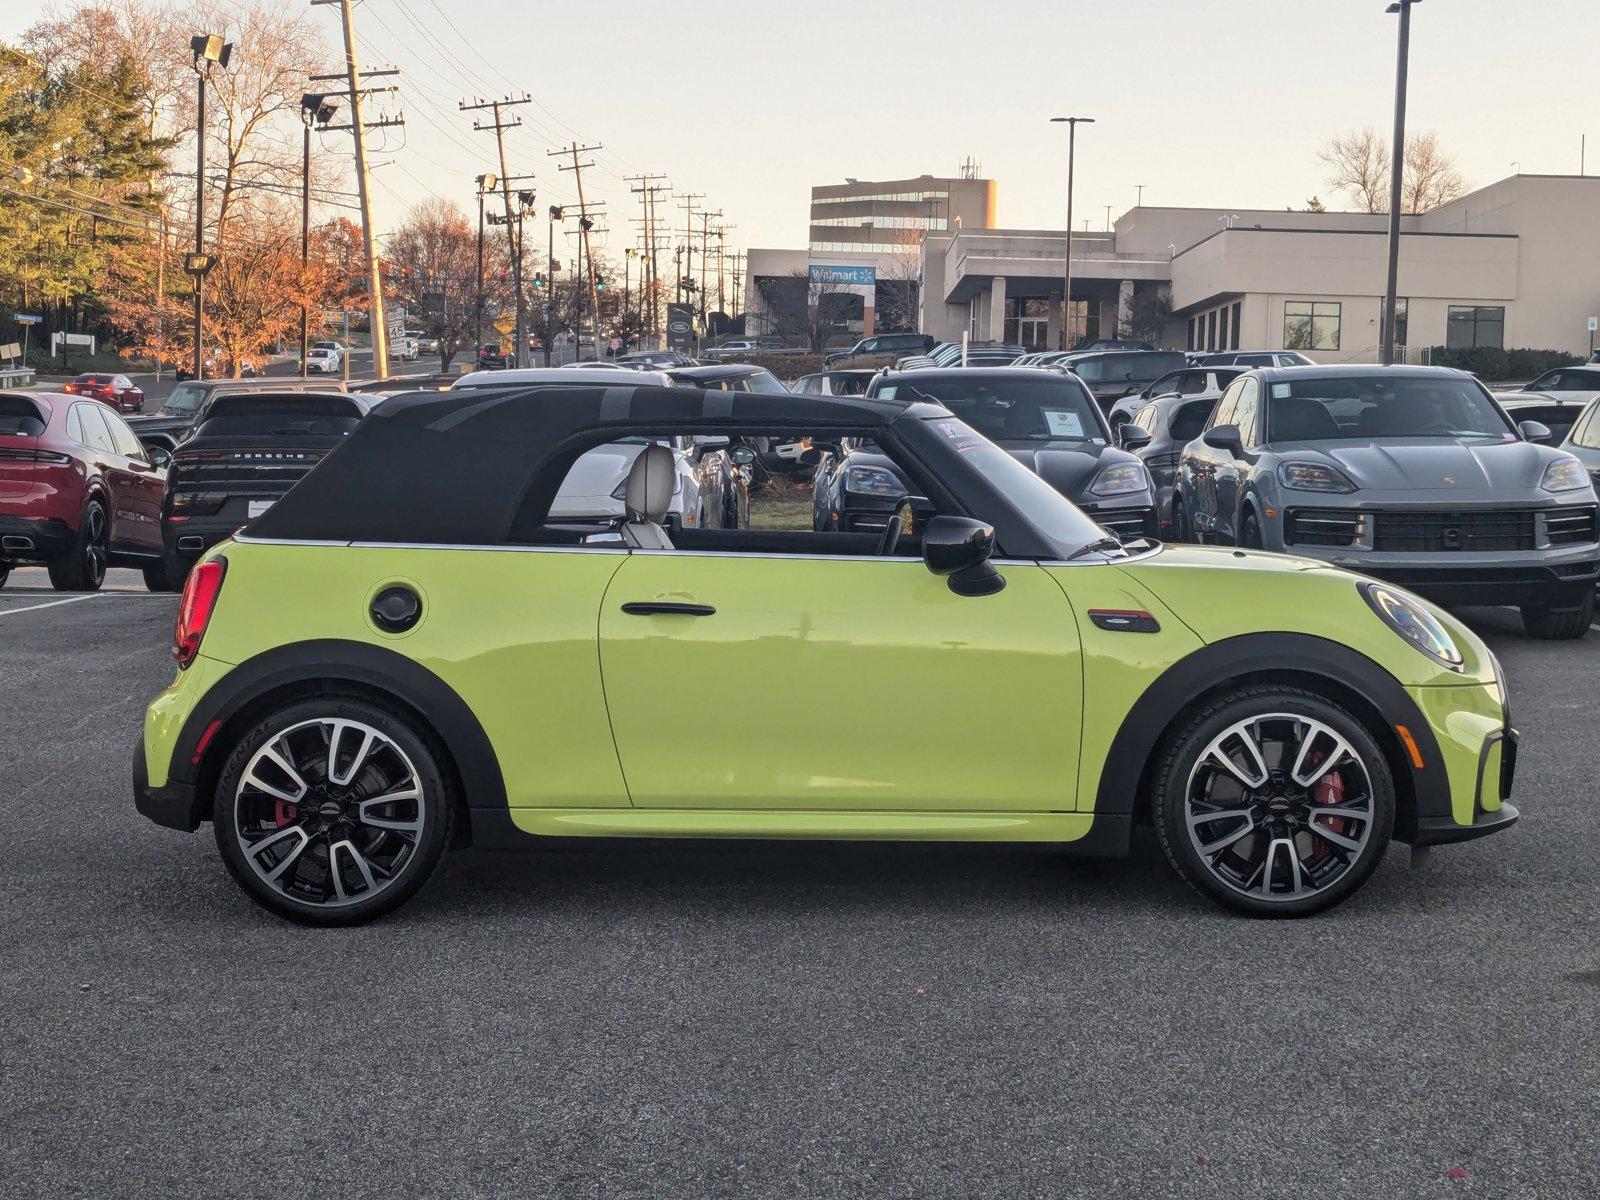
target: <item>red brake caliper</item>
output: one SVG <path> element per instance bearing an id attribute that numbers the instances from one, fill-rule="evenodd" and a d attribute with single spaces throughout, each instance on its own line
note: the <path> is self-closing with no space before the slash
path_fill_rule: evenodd
<path id="1" fill-rule="evenodd" d="M 277 827 L 282 828 L 296 819 L 298 810 L 296 804 L 290 801 L 278 800 L 275 804 L 275 819 Z"/>
<path id="2" fill-rule="evenodd" d="M 1330 771 L 1321 778 L 1313 789 L 1313 802 L 1316 807 L 1332 807 L 1341 804 L 1344 798 L 1344 786 L 1342 778 L 1335 775 Z M 1347 823 L 1344 818 L 1322 818 L 1331 832 L 1343 834 Z M 1324 839 L 1318 839 L 1315 855 L 1319 859 L 1331 854 L 1331 847 Z M 1319 754 L 1316 761 L 1320 762 L 1324 756 Z"/>

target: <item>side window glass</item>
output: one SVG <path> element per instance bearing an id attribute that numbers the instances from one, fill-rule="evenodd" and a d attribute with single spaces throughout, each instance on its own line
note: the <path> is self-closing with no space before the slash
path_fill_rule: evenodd
<path id="1" fill-rule="evenodd" d="M 1235 409 L 1234 423 L 1240 428 L 1241 441 L 1244 446 L 1252 448 L 1260 443 L 1258 412 L 1258 387 L 1255 379 L 1246 379 Z"/>
<path id="2" fill-rule="evenodd" d="M 83 404 L 75 406 L 74 411 L 78 416 L 83 436 L 81 440 L 81 444 L 110 453 L 118 453 L 99 406 Z"/>
<path id="3" fill-rule="evenodd" d="M 1234 423 L 1234 414 L 1243 386 L 1243 379 L 1231 385 L 1220 401 L 1206 428 Z"/>
<path id="4" fill-rule="evenodd" d="M 128 458 L 148 463 L 148 458 L 141 443 L 133 432 L 119 417 L 112 413 L 106 412 L 100 415 L 107 425 L 117 452 Z"/>
<path id="5" fill-rule="evenodd" d="M 1206 390 L 1208 380 L 1204 373 L 1196 373 L 1184 376 L 1178 389 L 1181 394 L 1188 395 L 1198 394 Z"/>
<path id="6" fill-rule="evenodd" d="M 69 411 L 66 423 L 67 434 L 71 440 L 80 445 L 86 444 L 79 414 L 79 406 L 73 406 Z"/>

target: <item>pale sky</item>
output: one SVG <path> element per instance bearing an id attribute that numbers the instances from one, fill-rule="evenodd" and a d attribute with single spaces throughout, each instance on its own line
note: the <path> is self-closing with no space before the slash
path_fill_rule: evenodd
<path id="1" fill-rule="evenodd" d="M 575 199 L 571 172 L 559 173 L 545 152 L 571 138 L 604 143 L 585 189 L 609 205 L 613 249 L 634 241 L 620 217 L 639 213 L 622 175 L 663 172 L 680 193 L 699 192 L 736 227 L 729 240 L 739 246 L 804 247 L 811 184 L 950 173 L 970 154 L 997 183 L 1001 226 L 1063 227 L 1065 129 L 1046 123 L 1053 114 L 1095 116 L 1078 142 L 1077 215 L 1097 229 L 1134 203 L 1138 183 L 1148 204 L 1299 208 L 1315 192 L 1334 208 L 1315 150 L 1332 134 L 1369 123 L 1386 132 L 1391 123 L 1396 21 L 1378 0 L 1014 0 L 979 11 L 973 0 L 808 0 L 804 3 L 619 0 L 558 4 L 511 0 L 366 0 L 355 9 L 363 57 L 400 66 L 405 139 L 377 143 L 379 224 L 387 226 L 430 190 L 472 207 L 473 175 L 495 167 L 493 140 L 455 109 L 460 98 L 530 92 L 537 102 L 515 109 L 526 123 L 508 138 L 512 173 L 536 173 L 540 206 Z M 1513 172 L 1576 173 L 1581 134 L 1590 135 L 1590 171 L 1600 174 L 1600 90 L 1587 67 L 1600 40 L 1600 4 L 1593 0 L 1425 0 L 1414 9 L 1409 128 L 1435 131 L 1476 185 Z M 3 5 L 0 37 L 11 38 L 40 14 L 39 0 Z M 337 8 L 321 8 L 331 40 L 337 36 Z"/>

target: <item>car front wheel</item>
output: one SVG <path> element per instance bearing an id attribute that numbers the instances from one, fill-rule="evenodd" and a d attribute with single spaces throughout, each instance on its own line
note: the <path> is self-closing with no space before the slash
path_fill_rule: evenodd
<path id="1" fill-rule="evenodd" d="M 1155 774 L 1154 818 L 1164 851 L 1181 877 L 1224 907 L 1258 917 L 1304 917 L 1334 907 L 1359 889 L 1375 869 L 1391 838 L 1394 816 L 1394 782 L 1384 755 L 1364 725 L 1343 708 L 1308 691 L 1269 686 L 1240 688 L 1207 705 L 1177 730 L 1165 745 Z"/>
<path id="2" fill-rule="evenodd" d="M 233 745 L 220 776 L 214 798 L 213 821 L 218 846 L 231 873 L 256 903 L 290 920 L 313 925 L 354 925 L 390 912 L 411 897 L 434 871 L 449 837 L 455 803 L 438 757 L 424 734 L 393 713 L 354 698 L 320 697 L 280 707 L 242 735 Z"/>
<path id="3" fill-rule="evenodd" d="M 1533 638 L 1543 640 L 1570 640 L 1584 638 L 1594 618 L 1595 598 L 1593 591 L 1587 591 L 1581 605 L 1571 610 L 1553 610 L 1548 608 L 1525 606 L 1521 609 L 1525 630 Z"/>

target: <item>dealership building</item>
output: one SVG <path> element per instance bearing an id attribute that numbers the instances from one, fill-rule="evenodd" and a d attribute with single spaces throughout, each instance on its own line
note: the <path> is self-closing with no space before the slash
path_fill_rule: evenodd
<path id="1" fill-rule="evenodd" d="M 1297 349 L 1320 361 L 1373 361 L 1377 358 L 1386 270 L 1387 218 L 1383 214 L 1141 206 L 1128 210 L 1106 231 L 1073 234 L 1071 337 L 1143 335 L 1167 347 L 1194 349 Z M 1516 175 L 1491 184 L 1427 213 L 1402 218 L 1396 335 L 1410 361 L 1422 361 L 1432 346 L 1558 349 L 1587 354 L 1590 343 L 1589 318 L 1600 315 L 1600 176 Z M 914 267 L 906 267 L 904 246 L 836 250 L 836 242 L 817 243 L 813 208 L 813 245 L 805 251 L 750 251 L 746 292 L 757 309 L 761 272 L 816 277 L 828 267 L 851 267 L 851 277 L 915 276 L 917 327 L 945 341 L 973 336 L 1047 349 L 1062 344 L 1065 234 L 1059 230 L 999 229 L 963 221 L 921 229 Z M 865 304 L 848 322 L 853 333 L 871 331 L 874 317 Z"/>

